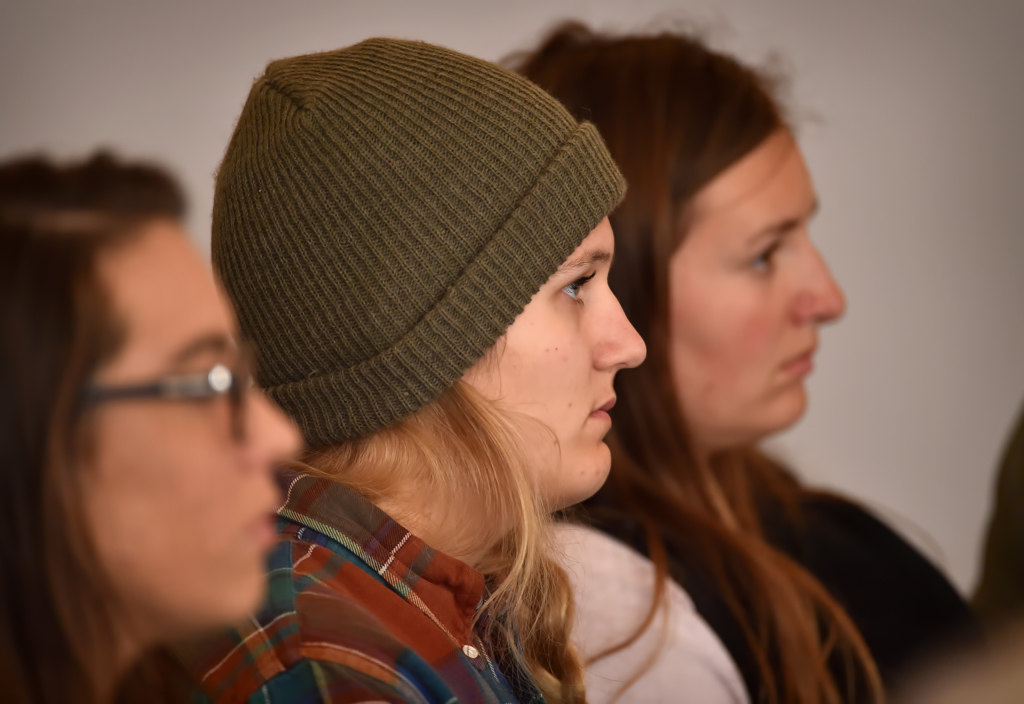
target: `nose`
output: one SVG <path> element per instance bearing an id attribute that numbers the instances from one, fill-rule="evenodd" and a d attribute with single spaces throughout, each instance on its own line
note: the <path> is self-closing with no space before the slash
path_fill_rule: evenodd
<path id="1" fill-rule="evenodd" d="M 846 300 L 842 291 L 821 254 L 813 245 L 808 242 L 808 264 L 801 287 L 793 307 L 793 316 L 796 323 L 801 325 L 812 324 L 823 324 L 835 321 L 842 316 L 846 308 Z"/>
<path id="2" fill-rule="evenodd" d="M 597 324 L 598 341 L 595 346 L 594 361 L 595 368 L 600 370 L 615 371 L 640 365 L 646 357 L 646 346 L 642 338 L 629 321 L 616 297 L 608 291 L 611 298 L 608 312 Z"/>
<path id="3" fill-rule="evenodd" d="M 259 390 L 253 388 L 248 395 L 247 422 L 248 446 L 258 467 L 269 470 L 296 457 L 302 447 L 302 441 L 297 426 L 271 401 Z"/>

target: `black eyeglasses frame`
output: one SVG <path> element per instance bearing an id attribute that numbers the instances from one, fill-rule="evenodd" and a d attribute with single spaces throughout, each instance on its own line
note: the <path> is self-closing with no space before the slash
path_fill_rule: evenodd
<path id="1" fill-rule="evenodd" d="M 243 413 L 246 391 L 252 384 L 251 377 L 245 364 L 240 364 L 239 370 L 232 370 L 227 364 L 219 362 L 204 372 L 172 375 L 141 383 L 109 386 L 94 384 L 87 387 L 83 399 L 84 408 L 90 408 L 109 402 L 148 399 L 176 401 L 205 401 L 221 396 L 227 396 L 231 410 L 231 430 L 233 438 L 240 441 L 245 435 Z"/>

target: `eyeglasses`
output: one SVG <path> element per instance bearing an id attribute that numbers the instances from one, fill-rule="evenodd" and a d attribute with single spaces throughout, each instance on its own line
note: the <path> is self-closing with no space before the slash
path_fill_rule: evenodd
<path id="1" fill-rule="evenodd" d="M 232 438 L 239 442 L 245 439 L 244 409 L 246 392 L 253 384 L 248 362 L 240 361 L 234 371 L 225 363 L 217 363 L 205 372 L 169 376 L 138 384 L 109 386 L 90 385 L 85 392 L 84 403 L 88 408 L 111 401 L 137 399 L 155 399 L 175 401 L 203 401 L 226 395 L 229 402 Z"/>

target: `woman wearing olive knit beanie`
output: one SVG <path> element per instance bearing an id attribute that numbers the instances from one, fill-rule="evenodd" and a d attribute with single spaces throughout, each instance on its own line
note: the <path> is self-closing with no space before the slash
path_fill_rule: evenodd
<path id="1" fill-rule="evenodd" d="M 375 39 L 341 50 L 272 62 L 250 91 L 217 178 L 213 230 L 213 262 L 238 311 L 243 335 L 255 348 L 258 382 L 302 428 L 309 450 L 290 478 L 277 521 L 278 542 L 269 560 L 268 600 L 248 624 L 180 650 L 181 657 L 210 701 L 583 702 L 582 671 L 566 635 L 572 616 L 567 579 L 547 553 L 547 514 L 593 494 L 607 475 L 612 380 L 619 369 L 640 364 L 646 351 L 606 283 L 615 243 L 606 216 L 623 196 L 624 184 L 593 125 L 577 123 L 557 102 L 531 83 L 491 64 L 425 43 Z"/>

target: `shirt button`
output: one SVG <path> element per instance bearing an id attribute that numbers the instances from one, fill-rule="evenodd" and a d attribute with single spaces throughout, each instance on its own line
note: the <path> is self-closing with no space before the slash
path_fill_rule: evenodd
<path id="1" fill-rule="evenodd" d="M 473 660 L 479 656 L 479 652 L 476 648 L 471 645 L 466 645 L 462 646 L 462 650 L 465 655 Z"/>

